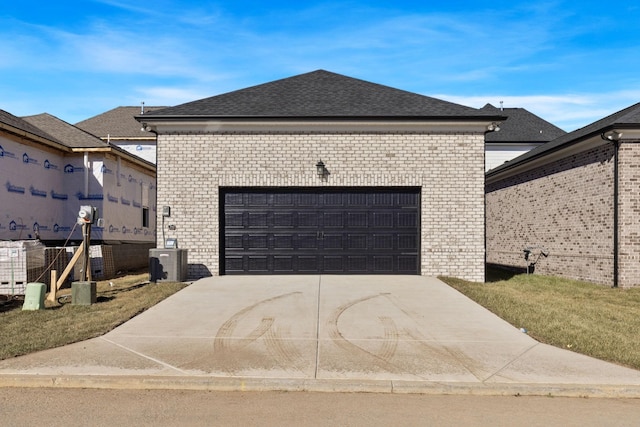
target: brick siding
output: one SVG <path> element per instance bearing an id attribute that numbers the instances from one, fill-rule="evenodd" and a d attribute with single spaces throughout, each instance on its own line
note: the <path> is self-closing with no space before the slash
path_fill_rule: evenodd
<path id="1" fill-rule="evenodd" d="M 538 168 L 486 185 L 486 213 L 487 219 L 486 246 L 488 263 L 520 268 L 526 268 L 527 263 L 524 259 L 523 247 L 540 244 L 550 252 L 548 258 L 541 257 L 535 268 L 536 272 L 579 279 L 609 285 L 613 283 L 614 188 L 614 147 L 609 144 L 542 165 Z"/>
<path id="2" fill-rule="evenodd" d="M 624 287 L 633 286 L 640 286 L 640 141 L 631 141 L 625 140 L 621 145 L 619 151 L 619 205 L 618 209 L 619 215 L 619 285 Z"/>
<path id="3" fill-rule="evenodd" d="M 163 134 L 158 135 L 158 206 L 171 205 L 172 212 L 165 224 L 176 224 L 177 230 L 166 232 L 168 237 L 178 237 L 180 247 L 188 249 L 190 279 L 219 274 L 219 187 L 237 186 L 241 187 L 398 186 L 418 186 L 422 187 L 421 228 L 421 274 L 426 275 L 448 275 L 476 281 L 484 281 L 484 137 L 482 133 L 449 134 L 340 132 L 330 133 L 248 133 L 223 132 L 219 133 Z M 330 173 L 327 181 L 321 181 L 316 174 L 315 164 L 321 158 Z M 158 224 L 162 224 L 161 209 L 158 209 Z M 158 230 L 158 238 L 162 239 L 162 230 Z"/>

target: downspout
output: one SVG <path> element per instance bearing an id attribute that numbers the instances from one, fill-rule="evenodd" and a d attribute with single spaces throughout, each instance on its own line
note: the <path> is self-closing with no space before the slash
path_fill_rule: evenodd
<path id="1" fill-rule="evenodd" d="M 617 288 L 619 285 L 619 158 L 620 140 L 622 136 L 622 133 L 612 130 L 601 134 L 602 140 L 613 142 L 614 151 L 613 204 L 613 288 Z"/>
<path id="2" fill-rule="evenodd" d="M 485 275 L 484 280 L 486 284 L 487 281 L 487 261 L 488 257 L 487 255 L 488 251 L 487 244 L 487 198 L 486 169 L 486 134 L 490 132 L 496 132 L 500 131 L 500 123 L 493 122 L 493 123 L 487 126 L 484 134 L 483 165 L 484 175 L 483 194 L 483 216 L 484 228 L 483 232 L 484 242 L 484 255 Z M 501 111 L 503 111 L 502 105 L 504 104 L 501 100 Z"/>
<path id="3" fill-rule="evenodd" d="M 619 212 L 618 214 L 619 206 L 619 152 L 620 144 L 619 140 L 613 140 L 614 150 L 614 184 L 613 193 L 614 201 L 613 234 L 614 255 L 613 272 L 613 287 L 617 289 L 619 282 Z"/>
<path id="4" fill-rule="evenodd" d="M 85 198 L 89 198 L 89 153 L 85 151 L 84 154 L 84 194 Z"/>

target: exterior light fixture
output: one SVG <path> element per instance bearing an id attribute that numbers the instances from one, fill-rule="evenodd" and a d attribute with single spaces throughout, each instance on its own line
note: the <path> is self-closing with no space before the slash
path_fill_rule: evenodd
<path id="1" fill-rule="evenodd" d="M 321 159 L 316 165 L 316 168 L 318 176 L 322 179 L 323 179 L 328 175 L 328 171 L 325 166 L 324 161 L 323 163 Z"/>
<path id="2" fill-rule="evenodd" d="M 619 132 L 613 130 L 604 133 L 601 135 L 602 139 L 610 141 L 619 141 L 623 134 Z"/>
<path id="3" fill-rule="evenodd" d="M 487 126 L 487 131 L 491 132 L 496 131 L 494 132 L 500 131 L 499 123 L 495 122 L 493 122 Z"/>

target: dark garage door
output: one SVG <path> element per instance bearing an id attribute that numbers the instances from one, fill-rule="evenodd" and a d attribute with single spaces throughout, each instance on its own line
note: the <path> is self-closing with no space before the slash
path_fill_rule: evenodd
<path id="1" fill-rule="evenodd" d="M 419 274 L 420 214 L 420 194 L 418 188 L 341 188 L 249 189 L 227 188 L 221 190 L 221 249 L 222 273 L 230 274 Z"/>

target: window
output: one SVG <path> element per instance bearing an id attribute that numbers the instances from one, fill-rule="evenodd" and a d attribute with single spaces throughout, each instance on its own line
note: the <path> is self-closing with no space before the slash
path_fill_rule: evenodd
<path id="1" fill-rule="evenodd" d="M 142 207 L 142 227 L 144 228 L 148 228 L 149 226 L 149 208 L 145 207 Z"/>
<path id="2" fill-rule="evenodd" d="M 141 199 L 142 211 L 142 228 L 149 228 L 149 185 L 144 183 L 141 184 L 142 195 Z"/>

